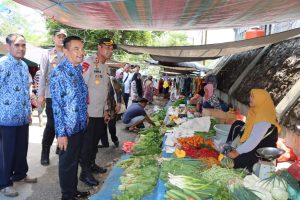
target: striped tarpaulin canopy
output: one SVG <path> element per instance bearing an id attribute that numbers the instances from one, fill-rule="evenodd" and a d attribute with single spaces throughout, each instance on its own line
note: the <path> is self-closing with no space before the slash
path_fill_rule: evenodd
<path id="1" fill-rule="evenodd" d="M 87 29 L 107 29 L 130 30 L 180 30 L 203 29 L 255 26 L 287 21 L 295 19 L 300 19 L 300 0 L 13 0 L 19 3 L 42 11 L 47 15 L 54 19 L 70 26 Z"/>

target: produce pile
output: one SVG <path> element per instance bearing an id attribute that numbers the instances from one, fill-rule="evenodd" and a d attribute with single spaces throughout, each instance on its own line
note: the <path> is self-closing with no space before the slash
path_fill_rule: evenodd
<path id="1" fill-rule="evenodd" d="M 147 132 L 147 134 L 140 135 L 140 137 L 137 143 L 133 148 L 133 155 L 137 156 L 146 155 L 150 155 L 157 154 L 161 153 L 162 135 L 160 135 L 159 131 L 149 131 L 151 132 Z"/>
<path id="2" fill-rule="evenodd" d="M 160 170 L 158 165 L 157 156 L 150 155 L 148 156 L 142 156 L 130 158 L 121 162 L 119 166 L 125 169 L 123 174 L 120 179 L 121 184 L 118 189 L 123 192 L 121 195 L 114 195 L 114 198 L 120 200 L 137 200 L 141 199 L 144 195 L 152 192 L 157 182 L 159 175 Z"/>
<path id="3" fill-rule="evenodd" d="M 200 177 L 201 172 L 208 168 L 208 165 L 207 165 L 203 162 L 201 160 L 195 159 L 184 159 L 174 158 L 172 159 L 163 161 L 161 165 L 161 167 L 160 178 L 165 181 L 169 180 L 168 179 L 168 174 L 170 173 L 174 175 L 188 175 L 193 174 L 194 177 Z"/>
<path id="4" fill-rule="evenodd" d="M 285 200 L 289 199 L 296 200 L 300 200 L 300 188 L 298 182 L 286 171 L 282 171 L 274 174 L 268 179 L 262 180 L 254 175 L 249 175 L 247 171 L 241 170 L 233 169 L 234 164 L 233 160 L 219 153 L 215 150 L 212 138 L 215 134 L 213 127 L 216 122 L 212 119 L 209 132 L 196 132 L 192 137 L 175 137 L 174 146 L 175 151 L 171 158 L 162 158 L 161 154 L 162 150 L 163 134 L 168 128 L 162 125 L 144 129 L 138 132 L 139 138 L 137 142 L 132 149 L 132 157 L 119 163 L 120 167 L 124 168 L 124 172 L 120 179 L 121 184 L 118 189 L 122 194 L 115 194 L 113 197 L 118 200 L 140 200 L 146 195 L 152 193 L 157 184 L 159 178 L 165 182 L 165 192 L 164 196 L 166 200 L 198 200 L 202 199 L 206 200 L 210 199 L 217 200 Z M 166 114 L 166 110 L 160 110 L 151 116 L 157 123 L 161 123 Z"/>

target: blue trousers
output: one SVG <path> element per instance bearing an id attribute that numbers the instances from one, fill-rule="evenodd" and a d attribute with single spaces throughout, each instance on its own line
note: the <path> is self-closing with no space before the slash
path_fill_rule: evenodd
<path id="1" fill-rule="evenodd" d="M 21 180 L 27 176 L 28 169 L 27 158 L 29 130 L 29 124 L 21 126 L 0 126 L 0 189 L 13 185 L 13 181 Z"/>

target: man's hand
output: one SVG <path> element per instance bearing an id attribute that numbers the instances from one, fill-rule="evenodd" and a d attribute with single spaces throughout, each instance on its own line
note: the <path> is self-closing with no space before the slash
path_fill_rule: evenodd
<path id="1" fill-rule="evenodd" d="M 44 96 L 39 96 L 38 99 L 38 106 L 44 107 L 42 106 L 44 106 L 45 100 Z"/>
<path id="2" fill-rule="evenodd" d="M 104 122 L 107 123 L 110 121 L 110 115 L 108 111 L 105 111 L 104 114 Z"/>
<path id="3" fill-rule="evenodd" d="M 236 150 L 233 150 L 231 151 L 225 155 L 232 159 L 234 159 L 240 155 Z"/>
<path id="4" fill-rule="evenodd" d="M 32 125 L 32 116 L 30 114 L 28 117 L 29 125 Z"/>
<path id="5" fill-rule="evenodd" d="M 58 137 L 57 140 L 58 146 L 60 149 L 61 150 L 66 151 L 67 149 L 68 142 L 68 138 L 65 136 L 63 137 Z"/>
<path id="6" fill-rule="evenodd" d="M 121 108 L 121 103 L 117 103 L 115 108 L 115 112 L 118 113 L 119 113 L 119 112 Z"/>

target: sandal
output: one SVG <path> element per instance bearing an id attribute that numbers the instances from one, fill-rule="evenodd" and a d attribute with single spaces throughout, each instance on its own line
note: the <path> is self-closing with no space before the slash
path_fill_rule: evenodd
<path id="1" fill-rule="evenodd" d="M 129 131 L 131 132 L 135 132 L 136 134 L 139 130 L 139 129 L 135 127 L 131 128 L 130 126 Z"/>

